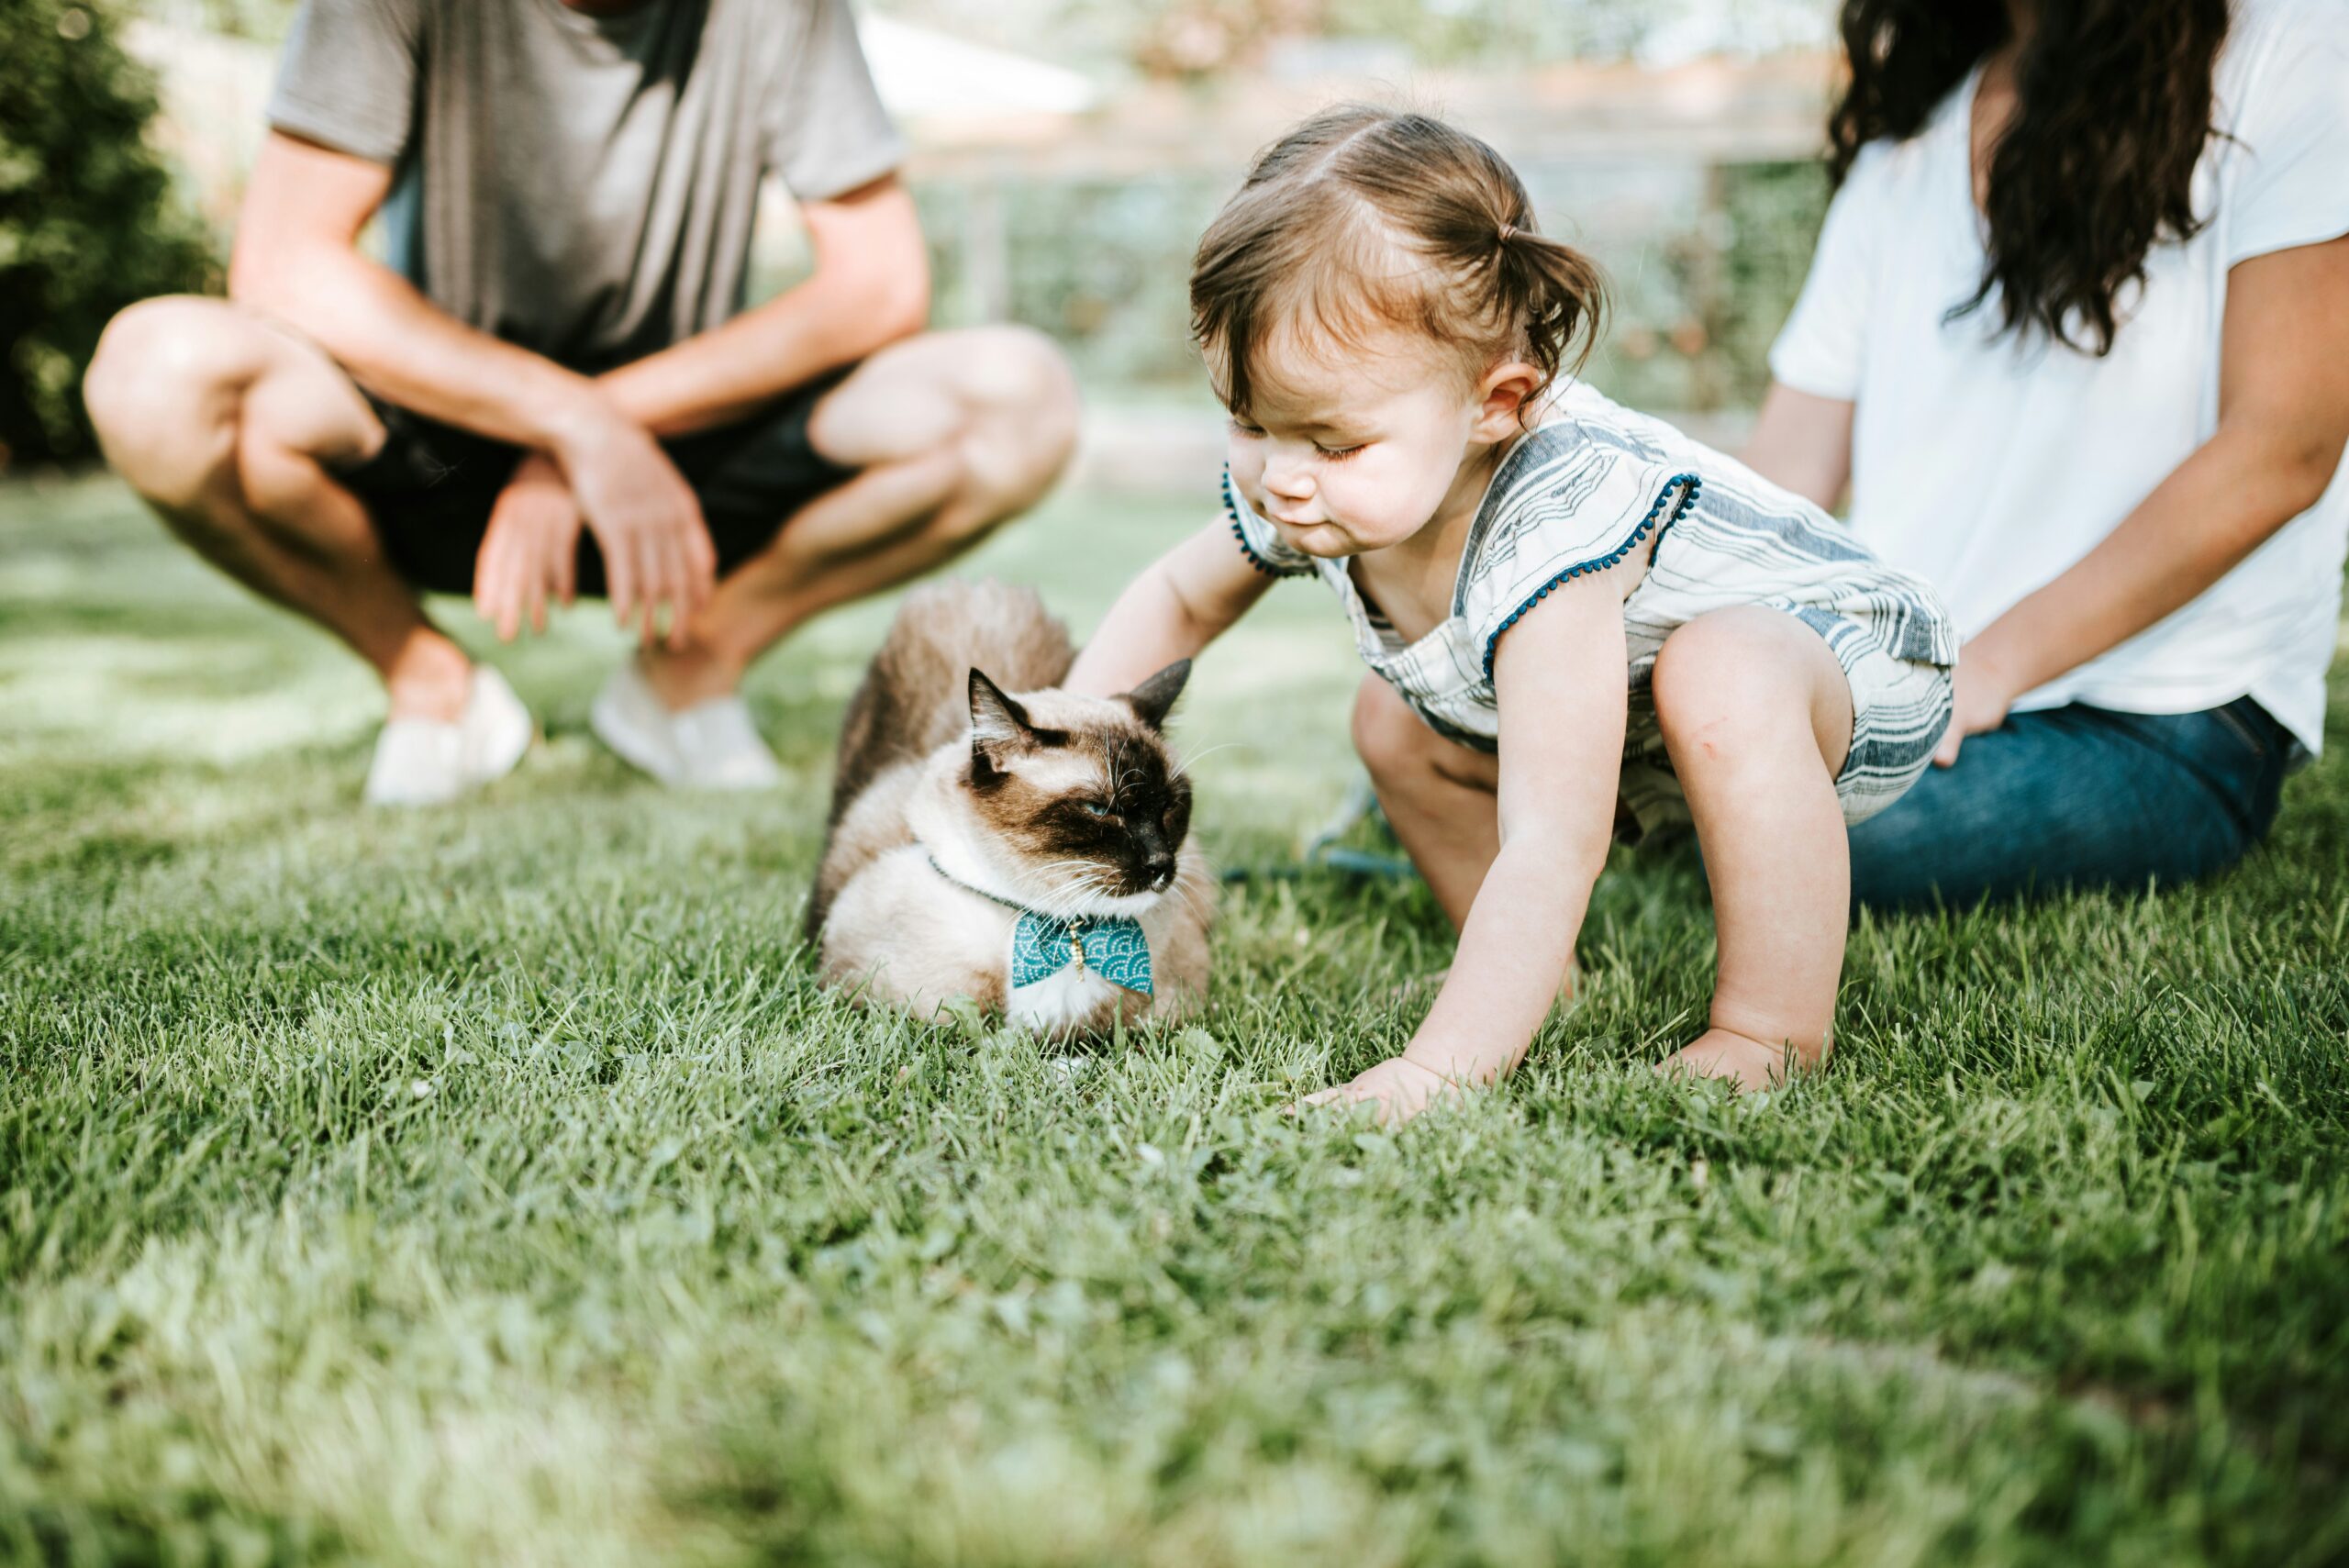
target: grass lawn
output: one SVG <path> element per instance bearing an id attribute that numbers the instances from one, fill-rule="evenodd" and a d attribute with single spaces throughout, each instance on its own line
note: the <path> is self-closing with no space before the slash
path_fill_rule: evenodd
<path id="1" fill-rule="evenodd" d="M 184 557 L 111 484 L 0 493 L 0 1556 L 32 1562 L 1094 1564 L 2343 1562 L 2349 1539 L 2349 699 L 2335 702 L 2333 755 L 2293 779 L 2273 843 L 2239 873 L 2173 895 L 1865 925 L 1852 941 L 1833 1069 L 1789 1092 L 1745 1100 L 1657 1083 L 1645 1066 L 1695 1029 L 1709 975 L 1709 918 L 1685 857 L 1623 858 L 1602 884 L 1582 947 L 1589 991 L 1504 1090 L 1390 1136 L 1276 1108 L 1398 1046 L 1416 1019 L 1394 986 L 1446 962 L 1448 933 L 1421 890 L 1265 879 L 1229 898 L 1205 1024 L 1059 1064 L 1019 1039 L 847 1013 L 814 986 L 794 932 L 822 817 L 832 727 L 887 606 L 823 622 L 759 670 L 751 695 L 795 781 L 766 800 L 671 799 L 598 751 L 583 716 L 619 642 L 596 613 L 499 657 L 549 736 L 516 776 L 462 808 L 394 817 L 355 803 L 381 700 L 353 661 Z M 1350 651 L 1311 585 L 1284 588 L 1204 666 L 1186 707 L 1207 844 L 1227 863 L 1278 864 L 1343 795 Z M 1197 508 L 1068 497 L 986 551 L 985 567 L 1040 583 L 1079 627 Z"/>

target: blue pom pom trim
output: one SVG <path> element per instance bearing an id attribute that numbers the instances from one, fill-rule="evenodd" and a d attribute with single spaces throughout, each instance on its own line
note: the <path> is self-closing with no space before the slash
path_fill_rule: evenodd
<path id="1" fill-rule="evenodd" d="M 1483 655 L 1483 674 L 1487 683 L 1492 679 L 1498 639 L 1519 620 L 1553 590 L 1571 579 L 1613 567 L 1653 533 L 1658 539 L 1693 508 L 1703 484 L 1700 474 L 1682 472 L 1665 482 L 1644 517 L 1622 544 L 1606 554 L 1575 564 L 1555 574 L 1521 603 L 1488 638 Z M 1679 494 L 1667 517 L 1664 510 L 1677 488 Z"/>
<path id="2" fill-rule="evenodd" d="M 1285 568 L 1275 565 L 1264 558 L 1250 544 L 1240 517 L 1236 497 L 1227 470 L 1222 487 L 1224 505 L 1235 541 L 1252 566 L 1260 573 L 1275 578 L 1286 578 L 1310 574 L 1310 568 Z"/>

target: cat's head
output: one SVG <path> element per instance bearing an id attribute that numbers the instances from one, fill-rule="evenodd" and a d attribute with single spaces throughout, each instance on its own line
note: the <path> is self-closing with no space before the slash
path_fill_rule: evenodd
<path id="1" fill-rule="evenodd" d="M 1164 721 L 1190 673 L 1187 659 L 1161 671 L 1130 692 L 1105 700 L 1051 691 L 1013 698 L 976 668 L 969 672 L 970 754 L 955 783 L 968 802 L 970 824 L 986 838 L 991 858 L 1033 906 L 1066 913 L 1134 912 L 1173 885 L 1192 809 L 1191 788 L 1163 733 Z"/>

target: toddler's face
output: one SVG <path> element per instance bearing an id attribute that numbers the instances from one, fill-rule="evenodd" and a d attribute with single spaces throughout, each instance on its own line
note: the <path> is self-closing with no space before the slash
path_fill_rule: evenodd
<path id="1" fill-rule="evenodd" d="M 1265 345 L 1252 362 L 1251 408 L 1231 421 L 1228 452 L 1234 483 L 1241 495 L 1275 526 L 1285 541 L 1312 557 L 1341 558 L 1397 545 L 1429 525 L 1455 482 L 1476 432 L 1481 406 L 1464 383 L 1458 361 L 1415 335 L 1388 330 L 1343 353 L 1312 351 L 1285 334 Z"/>

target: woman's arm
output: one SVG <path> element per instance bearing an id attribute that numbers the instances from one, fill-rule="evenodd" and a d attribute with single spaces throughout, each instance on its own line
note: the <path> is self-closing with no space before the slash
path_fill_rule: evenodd
<path id="1" fill-rule="evenodd" d="M 1197 655 L 1260 599 L 1274 580 L 1252 567 L 1233 541 L 1228 526 L 1219 521 L 1199 530 L 1154 562 L 1121 594 L 1075 662 L 1063 684 L 1066 689 L 1086 695 L 1107 695 L 1127 691 L 1170 663 Z"/>
<path id="2" fill-rule="evenodd" d="M 1489 1083 L 1515 1068 L 1567 981 L 1575 944 L 1611 839 L 1626 722 L 1627 657 L 1619 584 L 1605 572 L 1562 586 L 1509 629 L 1500 644 L 1494 674 L 1503 733 L 1498 789 L 1499 852 L 1475 897 L 1453 965 L 1431 1011 L 1402 1054 L 1309 1101 L 1375 1100 L 1383 1121 L 1407 1118 L 1448 1088 Z"/>
<path id="3" fill-rule="evenodd" d="M 1798 391 L 1773 381 L 1740 460 L 1756 473 L 1827 510 L 1833 510 L 1842 499 L 1850 477 L 1854 403 Z"/>
<path id="4" fill-rule="evenodd" d="M 2349 442 L 2349 237 L 2247 259 L 2231 272 L 2224 327 L 2217 430 L 2086 557 L 2012 607 L 1965 645 L 1957 673 L 1957 712 L 1936 761 L 1954 762 L 1963 736 L 1997 728 L 2016 698 L 2118 645 L 2191 601 L 2323 495 Z"/>

